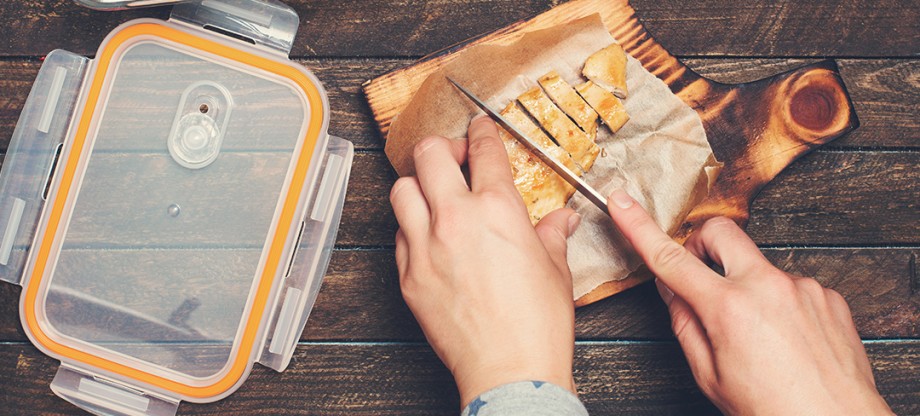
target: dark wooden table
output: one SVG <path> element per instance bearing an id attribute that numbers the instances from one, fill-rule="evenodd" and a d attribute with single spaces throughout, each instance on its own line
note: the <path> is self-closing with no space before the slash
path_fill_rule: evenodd
<path id="1" fill-rule="evenodd" d="M 632 0 L 632 4 L 649 32 L 666 48 L 704 76 L 727 82 L 745 82 L 826 57 L 837 58 L 863 127 L 796 162 L 760 193 L 753 206 L 748 231 L 772 261 L 790 272 L 813 277 L 846 296 L 872 362 L 880 391 L 898 414 L 920 414 L 920 201 L 920 5 L 911 0 L 831 0 L 822 2 L 701 0 Z M 361 91 L 363 81 L 408 64 L 424 54 L 539 13 L 559 2 L 554 0 L 471 1 L 289 0 L 303 21 L 292 56 L 316 73 L 328 89 L 333 113 L 330 131 L 354 141 L 357 153 L 337 246 L 323 288 L 289 370 L 280 374 L 257 365 L 241 389 L 223 401 L 207 405 L 181 404 L 180 414 L 343 414 L 455 414 L 459 402 L 450 376 L 432 352 L 400 296 L 392 249 L 396 223 L 386 198 L 394 178 Z M 690 371 L 670 331 L 667 314 L 652 285 L 646 284 L 577 311 L 575 374 L 581 396 L 592 414 L 709 414 L 717 412 L 694 385 Z M 5 32 L 0 41 L 0 152 L 6 147 L 43 55 L 56 47 L 91 56 L 105 35 L 118 24 L 140 16 L 167 17 L 167 8 L 103 14 L 79 8 L 68 0 L 7 0 L 0 3 L 0 26 Z M 48 386 L 59 364 L 36 350 L 25 337 L 18 320 L 19 287 L 0 285 L 0 412 L 22 414 L 72 414 L 80 412 L 52 394 Z"/>

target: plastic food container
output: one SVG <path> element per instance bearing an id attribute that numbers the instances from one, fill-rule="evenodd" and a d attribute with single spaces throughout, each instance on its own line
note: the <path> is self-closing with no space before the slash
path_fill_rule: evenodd
<path id="1" fill-rule="evenodd" d="M 0 278 L 23 286 L 19 312 L 25 332 L 39 349 L 62 362 L 50 388 L 58 395 L 84 409 L 99 414 L 173 415 L 180 401 L 211 402 L 229 395 L 243 383 L 255 361 L 281 372 L 288 365 L 325 273 L 341 214 L 353 153 L 352 143 L 326 134 L 330 112 L 327 97 L 316 77 L 287 58 L 299 21 L 295 12 L 279 3 L 254 0 L 208 0 L 177 5 L 168 21 L 141 19 L 122 24 L 105 39 L 93 60 L 59 50 L 47 56 L 23 110 L 0 175 Z"/>

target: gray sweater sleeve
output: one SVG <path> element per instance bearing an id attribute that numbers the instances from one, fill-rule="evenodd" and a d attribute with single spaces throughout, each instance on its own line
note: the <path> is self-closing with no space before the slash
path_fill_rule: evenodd
<path id="1" fill-rule="evenodd" d="M 539 381 L 525 381 L 506 384 L 492 389 L 484 393 L 472 401 L 462 412 L 462 416 L 515 416 L 519 415 L 536 416 L 588 416 L 587 410 L 576 396 L 567 390 L 553 384 Z"/>

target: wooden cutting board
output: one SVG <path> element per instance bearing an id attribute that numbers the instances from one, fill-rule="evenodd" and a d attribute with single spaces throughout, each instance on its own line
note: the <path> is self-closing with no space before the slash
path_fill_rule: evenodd
<path id="1" fill-rule="evenodd" d="M 450 62 L 465 49 L 482 43 L 505 44 L 516 41 L 523 33 L 566 23 L 598 12 L 614 38 L 649 71 L 664 81 L 677 96 L 698 112 L 716 157 L 725 165 L 709 196 L 694 209 L 673 237 L 681 242 L 706 220 L 719 215 L 730 217 L 742 226 L 746 226 L 751 202 L 763 186 L 793 161 L 815 148 L 857 128 L 859 123 L 835 62 L 827 60 L 757 81 L 741 84 L 723 84 L 702 77 L 672 56 L 646 32 L 627 0 L 576 0 L 561 5 L 531 19 L 515 23 L 497 31 L 436 52 L 407 67 L 389 73 L 365 83 L 364 90 L 382 136 L 386 138 L 391 121 L 404 109 L 418 88 L 428 76 Z M 583 306 L 620 292 L 652 278 L 644 267 L 623 280 L 605 283 L 576 301 L 576 305 Z"/>

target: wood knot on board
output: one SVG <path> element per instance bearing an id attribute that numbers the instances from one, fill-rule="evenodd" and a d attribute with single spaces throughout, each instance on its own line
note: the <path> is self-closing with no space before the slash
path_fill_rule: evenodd
<path id="1" fill-rule="evenodd" d="M 804 142 L 814 142 L 821 143 L 855 126 L 855 120 L 851 120 L 850 107 L 839 76 L 834 72 L 824 69 L 810 69 L 794 75 L 789 78 L 785 93 L 781 92 L 779 97 L 786 97 L 785 112 L 785 117 L 788 131 Z"/>
<path id="2" fill-rule="evenodd" d="M 835 99 L 835 91 L 827 88 L 819 84 L 808 85 L 800 89 L 792 96 L 790 104 L 790 112 L 794 121 L 806 128 L 812 130 L 824 130 L 831 126 L 838 111 L 838 105 Z"/>

